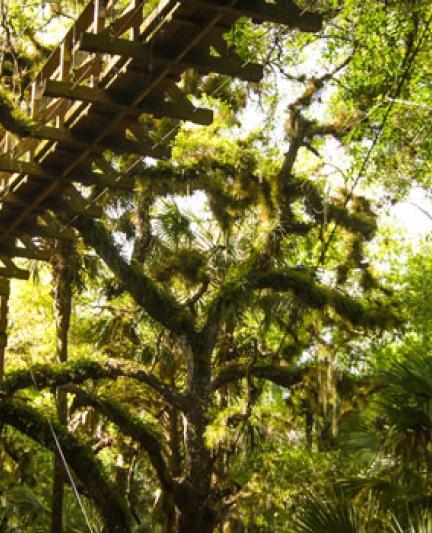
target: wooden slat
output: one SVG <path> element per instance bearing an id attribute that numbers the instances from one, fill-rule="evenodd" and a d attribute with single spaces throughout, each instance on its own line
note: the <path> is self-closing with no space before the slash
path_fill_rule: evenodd
<path id="1" fill-rule="evenodd" d="M 38 249 L 36 247 L 32 248 L 23 248 L 7 244 L 0 244 L 0 258 L 6 257 L 13 258 L 17 257 L 35 260 L 49 261 L 51 259 L 52 253 L 51 251 Z"/>
<path id="2" fill-rule="evenodd" d="M 153 46 L 137 42 L 124 39 L 113 39 L 105 35 L 94 35 L 86 32 L 82 37 L 80 43 L 80 49 L 91 52 L 116 55 L 136 59 L 142 62 L 143 67 L 149 68 L 153 65 L 157 67 L 170 67 L 177 72 L 192 68 L 203 74 L 208 74 L 213 72 L 239 78 L 246 81 L 257 82 L 261 81 L 263 74 L 263 66 L 254 63 L 242 64 L 237 58 L 231 57 L 216 57 L 201 53 L 189 53 L 180 61 L 174 62 L 170 56 L 154 50 Z"/>
<path id="3" fill-rule="evenodd" d="M 202 7 L 213 11 L 225 13 L 237 17 L 246 16 L 258 22 L 272 22 L 296 28 L 306 32 L 317 32 L 321 30 L 322 26 L 322 18 L 320 15 L 302 11 L 292 0 L 284 0 L 271 4 L 261 0 L 238 0 L 234 2 L 231 0 L 179 0 L 180 4 Z"/>
<path id="4" fill-rule="evenodd" d="M 213 121 L 213 110 L 193 107 L 186 109 L 181 106 L 155 98 L 147 98 L 138 106 L 134 108 L 118 103 L 108 92 L 101 89 L 82 85 L 74 85 L 53 80 L 47 80 L 44 91 L 45 96 L 71 99 L 93 104 L 99 106 L 97 109 L 105 110 L 111 113 L 124 113 L 130 116 L 138 117 L 142 114 L 149 114 L 159 118 L 163 117 L 181 120 L 186 120 L 203 125 L 210 125 Z"/>
<path id="5" fill-rule="evenodd" d="M 129 191 L 134 190 L 135 186 L 134 181 L 129 178 L 116 177 L 115 180 L 111 177 L 101 173 L 86 171 L 82 171 L 82 173 L 68 177 L 67 181 L 77 182 L 86 185 L 97 185 L 110 188 Z M 54 170 L 48 169 L 37 163 L 20 161 L 11 159 L 0 158 L 0 171 L 8 173 L 16 173 L 31 176 L 43 180 L 52 181 L 56 179 L 56 174 Z"/>
<path id="6" fill-rule="evenodd" d="M 21 269 L 15 266 L 10 266 L 0 267 L 0 277 L 12 279 L 28 280 L 30 276 L 30 272 L 27 270 Z M 0 258 L 3 262 L 8 258 Z"/>
<path id="7" fill-rule="evenodd" d="M 120 155 L 127 154 L 133 154 L 152 157 L 156 159 L 164 159 L 170 157 L 170 150 L 165 147 L 152 148 L 151 144 L 147 146 L 141 143 L 137 143 L 123 138 L 105 138 L 98 143 L 92 150 L 98 153 L 108 150 Z M 31 132 L 30 137 L 42 140 L 47 140 L 53 142 L 58 142 L 74 148 L 83 150 L 87 148 L 91 139 L 84 139 L 85 135 L 79 134 L 67 129 L 47 126 L 39 126 Z"/>

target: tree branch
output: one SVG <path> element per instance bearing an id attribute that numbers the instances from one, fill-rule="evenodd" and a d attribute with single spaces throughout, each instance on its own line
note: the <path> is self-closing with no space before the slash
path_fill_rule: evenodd
<path id="1" fill-rule="evenodd" d="M 75 386 L 65 386 L 65 390 L 76 395 L 78 399 L 79 406 L 84 405 L 93 407 L 119 427 L 122 433 L 133 438 L 145 449 L 156 472 L 163 489 L 172 492 L 178 492 L 181 487 L 171 476 L 168 470 L 162 451 L 162 445 L 160 439 L 152 430 L 136 416 L 132 414 L 120 404 L 108 398 L 97 396 L 90 394 Z"/>
<path id="2" fill-rule="evenodd" d="M 286 388 L 293 386 L 302 381 L 304 374 L 304 370 L 298 369 L 292 370 L 284 367 L 264 366 L 251 366 L 240 364 L 232 364 L 221 369 L 213 380 L 211 388 L 213 392 L 223 386 L 243 378 L 249 375 L 258 378 L 270 381 Z"/>
<path id="3" fill-rule="evenodd" d="M 90 379 L 96 380 L 103 379 L 115 380 L 120 377 L 129 378 L 149 386 L 158 393 L 170 404 L 185 412 L 194 407 L 188 396 L 169 386 L 156 377 L 145 372 L 140 365 L 127 361 L 110 360 L 102 363 L 85 359 L 56 365 L 39 365 L 28 369 L 15 371 L 8 374 L 5 379 L 0 390 L 3 396 L 9 396 L 19 390 L 37 385 L 37 389 L 53 388 L 71 384 L 79 385 Z"/>
<path id="4" fill-rule="evenodd" d="M 66 461 L 70 465 L 91 498 L 100 511 L 105 524 L 105 532 L 110 533 L 124 533 L 130 530 L 129 523 L 129 513 L 125 503 L 101 472 L 101 468 L 98 461 L 93 455 L 91 448 L 83 444 L 58 423 L 52 421 L 52 425 Z M 35 410 L 20 402 L 7 400 L 1 400 L 0 405 L 0 420 L 16 429 L 34 440 L 54 453 L 58 452 L 49 421 Z"/>
<path id="5" fill-rule="evenodd" d="M 359 299 L 345 295 L 338 291 L 316 283 L 311 276 L 293 269 L 292 271 L 274 272 L 254 275 L 246 284 L 246 288 L 261 289 L 271 289 L 277 292 L 291 292 L 303 303 L 312 309 L 322 309 L 330 306 L 338 315 L 347 320 L 353 325 L 368 328 L 381 328 L 385 329 L 393 327 L 399 323 L 399 319 L 394 310 L 388 307 L 381 307 L 375 304 L 367 305 Z"/>
<path id="6" fill-rule="evenodd" d="M 116 276 L 121 283 L 139 305 L 155 320 L 171 331 L 175 335 L 187 338 L 189 342 L 193 342 L 195 335 L 193 320 L 190 314 L 174 300 L 175 299 L 161 289 L 148 277 L 143 273 L 138 264 L 130 264 L 123 258 L 112 237 L 102 224 L 84 216 L 77 216 L 72 224 L 80 233 L 86 245 L 93 248 Z"/>

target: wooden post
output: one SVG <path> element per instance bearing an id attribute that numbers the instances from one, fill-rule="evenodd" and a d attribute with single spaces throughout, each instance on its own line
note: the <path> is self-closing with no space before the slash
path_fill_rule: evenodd
<path id="1" fill-rule="evenodd" d="M 103 31 L 105 27 L 106 11 L 106 0 L 94 0 L 94 10 L 93 29 L 93 33 L 97 34 Z M 99 80 L 100 75 L 102 68 L 102 57 L 99 53 L 95 57 L 97 62 L 96 73 L 92 76 L 91 83 L 92 86 L 96 86 Z"/>
<path id="2" fill-rule="evenodd" d="M 140 33 L 140 29 L 143 19 L 143 8 L 141 0 L 132 0 L 132 7 L 134 15 L 134 19 L 135 19 L 133 27 L 131 29 L 131 40 L 138 40 Z"/>
<path id="3" fill-rule="evenodd" d="M 4 278 L 0 278 L 0 385 L 3 380 L 5 368 L 5 354 L 7 343 L 7 327 L 8 309 L 8 305 L 10 290 L 10 283 L 9 279 Z"/>
<path id="4" fill-rule="evenodd" d="M 72 48 L 70 39 L 66 39 L 62 44 L 60 50 L 60 81 L 69 81 L 71 76 L 71 64 Z M 64 123 L 64 119 L 67 109 L 62 106 L 60 109 L 60 114 L 56 118 L 56 123 L 57 127 L 62 127 Z"/>
<path id="5" fill-rule="evenodd" d="M 37 120 L 39 116 L 41 104 L 42 92 L 41 85 L 37 79 L 31 84 L 31 116 L 33 120 Z"/>
<path id="6" fill-rule="evenodd" d="M 36 78 L 31 85 L 31 117 L 35 122 L 38 121 L 40 115 L 42 95 L 42 86 L 39 79 L 40 78 Z M 29 151 L 29 159 L 32 160 L 34 156 L 35 149 L 33 146 Z"/>

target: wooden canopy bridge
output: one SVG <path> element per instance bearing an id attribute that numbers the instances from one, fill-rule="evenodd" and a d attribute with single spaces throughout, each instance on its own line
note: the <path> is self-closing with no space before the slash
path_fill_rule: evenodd
<path id="1" fill-rule="evenodd" d="M 263 76 L 263 66 L 242 60 L 227 44 L 223 37 L 240 17 L 251 17 L 255 23 L 270 21 L 308 32 L 318 31 L 321 26 L 321 16 L 303 11 L 290 0 L 163 0 L 149 13 L 149 1 L 135 0 L 123 9 L 120 0 L 91 0 L 29 87 L 26 96 L 30 116 L 35 125 L 23 139 L 6 132 L 0 143 L 0 288 L 0 331 L 4 332 L 6 300 L 10 278 L 27 279 L 30 273 L 14 263 L 15 257 L 49 261 L 53 253 L 49 243 L 56 239 L 74 239 L 74 232 L 66 225 L 59 223 L 57 216 L 83 214 L 99 217 L 101 209 L 81 193 L 79 184 L 101 188 L 134 190 L 134 180 L 116 171 L 106 158 L 106 152 L 158 159 L 170 158 L 169 138 L 164 142 L 154 138 L 140 117 L 147 114 L 158 120 L 165 117 L 178 121 L 190 121 L 204 125 L 212 123 L 213 111 L 195 107 L 179 85 L 183 72 L 193 68 L 201 74 L 217 73 L 257 83 Z"/>

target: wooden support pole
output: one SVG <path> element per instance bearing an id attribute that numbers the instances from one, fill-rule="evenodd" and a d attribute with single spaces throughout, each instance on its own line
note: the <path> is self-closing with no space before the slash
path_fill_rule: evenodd
<path id="1" fill-rule="evenodd" d="M 33 120 L 37 120 L 39 117 L 41 103 L 42 95 L 42 88 L 40 84 L 38 79 L 33 81 L 31 88 L 31 116 Z"/>
<path id="2" fill-rule="evenodd" d="M 105 27 L 106 11 L 106 0 L 93 0 L 94 4 L 93 31 L 94 35 L 99 34 L 103 31 Z M 102 68 L 102 59 L 100 55 L 97 55 L 95 58 L 94 72 L 91 77 L 91 85 L 96 86 L 99 80 L 101 74 Z"/>
<path id="3" fill-rule="evenodd" d="M 185 120 L 204 125 L 210 125 L 213 121 L 213 111 L 208 109 L 196 108 L 191 104 L 186 108 L 175 103 L 167 102 L 161 99 L 153 98 L 147 98 L 141 102 L 139 106 L 135 107 L 131 107 L 118 103 L 115 98 L 106 91 L 99 88 L 93 88 L 82 85 L 74 85 L 67 83 L 58 82 L 53 80 L 48 80 L 45 85 L 44 94 L 49 97 L 64 98 L 81 101 L 88 103 L 92 103 L 97 111 L 114 113 L 123 113 L 128 116 L 137 117 L 143 114 L 153 115 L 157 118 L 165 117 L 180 120 Z"/>
<path id="4" fill-rule="evenodd" d="M 3 380 L 5 369 L 5 355 L 7 344 L 7 336 L 8 314 L 8 304 L 10 292 L 10 283 L 9 279 L 4 278 L 0 278 L 0 386 Z"/>
<path id="5" fill-rule="evenodd" d="M 133 21 L 130 34 L 132 40 L 138 40 L 140 36 L 140 29 L 143 19 L 143 4 L 142 0 L 132 0 L 131 7 L 132 7 Z"/>
<path id="6" fill-rule="evenodd" d="M 263 77 L 263 66 L 253 63 L 244 64 L 235 57 L 217 57 L 202 53 L 190 53 L 179 62 L 173 60 L 169 56 L 155 50 L 149 45 L 134 41 L 130 41 L 125 39 L 114 39 L 104 35 L 94 35 L 90 33 L 84 33 L 79 44 L 80 49 L 90 52 L 94 52 L 115 55 L 139 60 L 142 65 L 143 70 L 151 64 L 163 68 L 170 68 L 175 72 L 180 72 L 192 68 L 197 70 L 202 74 L 208 74 L 213 72 L 239 78 L 246 81 L 259 82 Z"/>
<path id="7" fill-rule="evenodd" d="M 60 48 L 60 81 L 69 81 L 71 76 L 70 67 L 71 69 L 71 57 L 72 53 L 71 48 L 71 41 L 67 38 L 62 44 Z M 64 122 L 64 118 L 66 110 L 63 106 L 61 112 L 56 118 L 56 124 L 59 128 L 63 126 Z"/>

